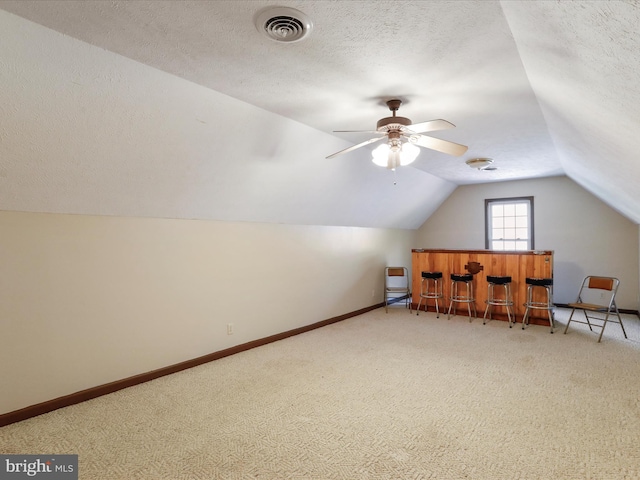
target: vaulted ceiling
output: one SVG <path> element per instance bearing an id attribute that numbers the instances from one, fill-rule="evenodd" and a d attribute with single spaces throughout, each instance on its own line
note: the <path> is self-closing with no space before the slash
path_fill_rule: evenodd
<path id="1" fill-rule="evenodd" d="M 640 54 L 640 5 L 634 1 L 327 1 L 323 0 L 251 1 L 1 1 L 0 6 L 0 209 L 66 213 L 401 228 L 418 228 L 458 185 L 566 175 L 636 223 L 640 223 Z M 333 133 L 337 130 L 374 130 L 377 120 L 390 114 L 384 102 L 392 98 L 404 100 L 399 114 L 418 122 L 442 117 L 457 127 L 428 135 L 470 146 L 459 158 L 423 148 L 415 164 L 392 171 L 372 165 L 369 146 L 331 159 L 326 156 L 372 137 L 370 133 Z M 253 21 L 268 6 L 288 6 L 304 12 L 314 24 L 308 37 L 296 43 L 278 43 L 260 33 Z M 492 157 L 496 171 L 477 171 L 466 166 L 465 159 Z"/>

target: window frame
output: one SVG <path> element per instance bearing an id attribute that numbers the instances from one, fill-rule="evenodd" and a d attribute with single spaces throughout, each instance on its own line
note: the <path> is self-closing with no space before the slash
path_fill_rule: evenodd
<path id="1" fill-rule="evenodd" d="M 535 250 L 534 219 L 534 196 L 524 196 L 522 197 L 510 197 L 485 199 L 485 249 L 495 251 L 513 251 L 511 250 L 494 250 L 491 246 L 493 238 L 491 237 L 492 226 L 491 222 L 492 218 L 490 211 L 491 206 L 495 204 L 528 203 L 529 207 L 528 223 L 529 231 L 529 240 L 527 250 Z"/>

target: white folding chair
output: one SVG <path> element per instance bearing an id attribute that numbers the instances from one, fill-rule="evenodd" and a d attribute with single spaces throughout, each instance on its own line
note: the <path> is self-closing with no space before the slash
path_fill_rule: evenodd
<path id="1" fill-rule="evenodd" d="M 408 271 L 407 267 L 385 267 L 385 282 L 384 286 L 385 302 L 385 311 L 388 312 L 388 304 L 390 299 L 398 299 L 405 298 L 405 307 L 409 307 L 410 313 L 412 312 L 410 282 Z"/>

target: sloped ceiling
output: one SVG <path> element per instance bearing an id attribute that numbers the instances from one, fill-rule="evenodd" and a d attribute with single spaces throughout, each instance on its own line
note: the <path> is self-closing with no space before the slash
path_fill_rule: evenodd
<path id="1" fill-rule="evenodd" d="M 640 223 L 640 163 L 637 158 L 640 128 L 639 36 L 640 12 L 637 2 L 349 1 L 145 1 L 21 1 L 0 1 L 0 81 L 0 208 L 7 210 L 401 228 L 418 228 L 458 185 L 566 174 L 636 223 Z M 369 138 L 371 134 L 336 134 L 333 130 L 372 130 L 377 120 L 389 114 L 383 101 L 399 96 L 404 102 L 399 113 L 417 122 L 443 117 L 458 127 L 431 135 L 470 146 L 462 158 L 423 149 L 414 165 L 391 172 L 372 165 L 367 147 L 327 161 L 327 155 Z M 285 5 L 304 11 L 315 24 L 310 36 L 299 43 L 279 44 L 261 35 L 254 26 L 254 15 L 270 5 Z M 493 157 L 496 171 L 473 171 L 463 161 L 477 157 Z"/>

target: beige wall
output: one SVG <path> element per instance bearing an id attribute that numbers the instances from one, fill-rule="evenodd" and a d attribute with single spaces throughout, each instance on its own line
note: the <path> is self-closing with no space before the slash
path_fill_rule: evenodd
<path id="1" fill-rule="evenodd" d="M 639 305 L 639 231 L 638 226 L 609 207 L 570 179 L 564 176 L 533 180 L 463 186 L 458 187 L 454 192 L 418 231 L 418 246 L 424 248 L 453 248 L 484 249 L 484 199 L 489 198 L 534 196 L 535 248 L 554 250 L 554 301 L 561 303 L 566 303 L 574 300 L 582 278 L 587 275 L 604 275 L 618 277 L 621 281 L 618 302 L 620 308 L 637 310 Z"/>
<path id="2" fill-rule="evenodd" d="M 415 244 L 415 231 L 343 227 L 295 226 L 267 224 L 0 212 L 1 323 L 0 348 L 0 370 L 2 381 L 1 414 L 67 394 L 162 367 L 360 309 L 382 301 L 383 267 L 388 264 L 410 265 L 410 250 Z M 227 323 L 234 323 L 234 335 L 227 335 Z"/>

